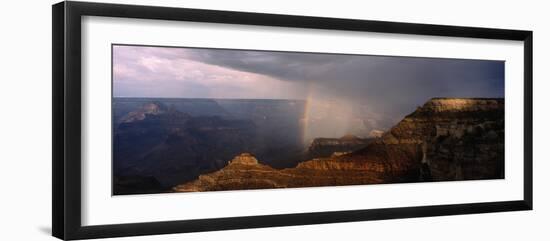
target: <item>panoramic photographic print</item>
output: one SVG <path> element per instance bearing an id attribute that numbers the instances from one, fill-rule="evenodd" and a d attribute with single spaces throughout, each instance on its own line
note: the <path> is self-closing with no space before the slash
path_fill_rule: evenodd
<path id="1" fill-rule="evenodd" d="M 127 45 L 114 44 L 112 48 L 112 166 L 113 195 L 264 189 L 473 180 L 504 179 L 504 61 L 318 53 Z"/>

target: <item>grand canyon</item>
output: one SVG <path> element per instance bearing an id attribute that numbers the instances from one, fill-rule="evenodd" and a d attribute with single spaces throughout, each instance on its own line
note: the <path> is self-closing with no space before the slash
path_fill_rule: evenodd
<path id="1" fill-rule="evenodd" d="M 505 101 L 505 62 L 501 60 L 438 58 L 423 56 L 398 56 L 327 52 L 304 52 L 285 50 L 263 50 L 112 44 L 111 132 L 112 136 L 112 195 L 120 195 L 287 188 L 308 188 L 332 186 L 389 184 L 496 179 L 504 179 Z"/>
<path id="2" fill-rule="evenodd" d="M 113 195 L 132 194 L 286 188 L 376 184 L 495 179 L 504 178 L 504 98 L 431 98 L 388 127 L 378 125 L 361 114 L 354 115 L 341 136 L 323 136 L 325 132 L 314 129 L 323 129 L 324 124 L 334 122 L 333 116 L 327 115 L 334 106 L 317 106 L 317 114 L 311 114 L 309 100 L 289 99 L 130 98 L 113 98 Z"/>

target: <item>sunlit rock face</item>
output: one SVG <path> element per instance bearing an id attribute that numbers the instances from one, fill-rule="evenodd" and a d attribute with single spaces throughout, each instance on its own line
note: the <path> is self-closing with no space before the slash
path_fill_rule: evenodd
<path id="1" fill-rule="evenodd" d="M 276 170 L 266 165 L 259 164 L 256 158 L 249 153 L 242 153 L 231 160 L 225 168 L 210 174 L 200 175 L 198 179 L 189 183 L 177 186 L 173 188 L 173 191 L 179 192 L 200 191 L 232 190 L 237 189 L 257 189 L 283 187 L 277 185 L 276 179 L 281 178 Z"/>
<path id="2" fill-rule="evenodd" d="M 372 130 L 370 131 L 368 136 L 372 138 L 377 138 L 381 137 L 384 133 L 384 131 L 380 130 Z"/>
<path id="3" fill-rule="evenodd" d="M 258 161 L 252 154 L 248 153 L 243 153 L 237 156 L 228 163 L 228 164 L 239 165 L 257 165 L 258 163 Z"/>
<path id="4" fill-rule="evenodd" d="M 322 186 L 349 185 L 367 183 L 379 183 L 383 180 L 373 171 L 370 176 L 368 170 L 355 168 L 350 169 L 348 168 L 338 169 L 331 166 L 324 169 L 312 168 L 307 165 L 290 168 L 280 170 L 274 169 L 266 165 L 259 164 L 254 157 L 247 153 L 244 153 L 234 158 L 224 169 L 208 174 L 200 175 L 197 180 L 173 187 L 172 191 L 177 192 L 208 191 L 254 189 L 281 188 L 304 187 Z M 330 165 L 330 159 L 327 159 L 326 165 Z"/>
<path id="5" fill-rule="evenodd" d="M 404 119 L 383 136 L 380 144 L 389 145 L 408 146 L 411 152 L 416 145 L 415 152 L 422 152 L 413 156 L 423 156 L 421 163 L 424 179 L 441 181 L 503 178 L 504 174 L 504 99 L 472 99 L 436 98 L 431 100 Z M 390 158 L 397 161 L 397 158 Z"/>
<path id="6" fill-rule="evenodd" d="M 437 112 L 468 112 L 485 111 L 489 111 L 502 110 L 504 106 L 504 102 L 503 99 L 474 98 L 433 98 L 417 111 L 417 113 L 430 112 L 428 113 Z"/>
<path id="7" fill-rule="evenodd" d="M 252 154 L 244 153 L 234 158 L 227 167 L 213 173 L 201 175 L 197 180 L 173 187 L 175 192 L 271 188 L 351 185 L 385 183 L 495 179 L 504 177 L 504 99 L 469 99 L 433 98 L 403 119 L 378 139 L 371 142 L 361 149 L 340 155 L 314 159 L 300 163 L 296 167 L 277 170 L 265 165 L 258 164 Z"/>

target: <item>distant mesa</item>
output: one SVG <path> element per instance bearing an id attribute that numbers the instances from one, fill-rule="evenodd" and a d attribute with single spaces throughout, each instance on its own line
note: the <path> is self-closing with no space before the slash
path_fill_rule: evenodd
<path id="1" fill-rule="evenodd" d="M 352 153 L 351 151 L 345 151 L 341 152 L 333 152 L 331 156 L 332 157 L 336 157 L 346 155 Z"/>
<path id="2" fill-rule="evenodd" d="M 384 131 L 380 130 L 378 130 L 374 129 L 376 130 L 371 130 L 369 133 L 369 137 L 372 138 L 378 138 L 382 137 L 382 136 L 384 133 Z"/>
<path id="3" fill-rule="evenodd" d="M 357 141 L 362 139 L 354 135 L 350 134 L 347 134 L 339 138 L 342 141 Z"/>
<path id="4" fill-rule="evenodd" d="M 156 115 L 164 113 L 166 108 L 165 108 L 163 104 L 156 102 L 151 102 L 153 103 L 148 103 L 144 104 L 141 108 L 135 111 L 132 111 L 122 118 L 121 122 L 124 123 L 128 123 L 145 119 L 147 114 L 154 115 Z"/>
<path id="5" fill-rule="evenodd" d="M 349 134 L 343 136 L 340 138 L 315 138 L 308 148 L 308 154 L 310 158 L 328 157 L 332 155 L 339 155 L 353 151 L 357 150 L 366 146 L 373 139 L 366 139 L 360 138 L 354 135 Z"/>

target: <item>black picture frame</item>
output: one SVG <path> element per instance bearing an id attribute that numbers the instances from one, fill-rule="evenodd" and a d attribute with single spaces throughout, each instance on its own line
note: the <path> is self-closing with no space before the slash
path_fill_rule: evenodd
<path id="1" fill-rule="evenodd" d="M 206 231 L 344 222 L 466 214 L 526 210 L 532 210 L 533 205 L 532 178 L 532 118 L 533 114 L 532 81 L 533 32 L 528 31 L 406 23 L 269 14 L 190 9 L 81 2 L 61 2 L 52 6 L 52 16 L 53 32 L 52 36 L 53 122 L 52 128 L 53 134 L 53 161 L 52 230 L 53 236 L 63 239 L 80 239 Z M 139 222 L 125 224 L 82 226 L 81 221 L 81 107 L 81 16 L 94 16 L 220 23 L 336 30 L 342 30 L 421 35 L 460 37 L 524 41 L 524 190 L 523 200 L 509 200 L 509 201 L 393 208 L 273 215 L 156 222 Z"/>

